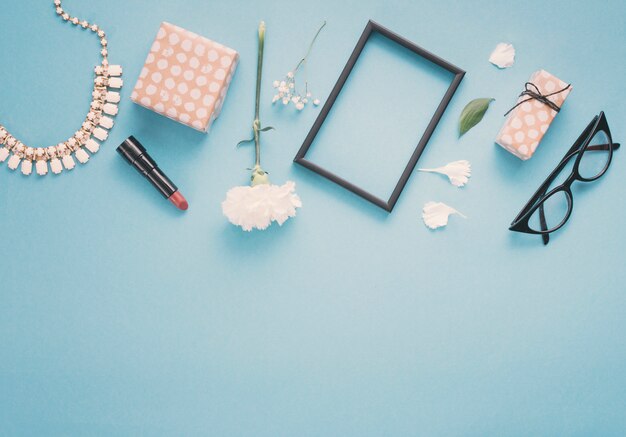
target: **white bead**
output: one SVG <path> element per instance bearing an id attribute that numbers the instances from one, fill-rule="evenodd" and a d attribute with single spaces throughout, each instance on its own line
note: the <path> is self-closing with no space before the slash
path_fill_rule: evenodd
<path id="1" fill-rule="evenodd" d="M 94 137 L 101 141 L 105 141 L 108 137 L 108 133 L 106 130 L 99 127 L 95 129 L 94 128 L 93 135 Z"/>
<path id="2" fill-rule="evenodd" d="M 123 71 L 122 66 L 118 65 L 109 65 L 108 70 L 109 75 L 112 76 L 121 76 Z"/>
<path id="3" fill-rule="evenodd" d="M 114 116 L 117 115 L 118 111 L 118 109 L 117 105 L 109 103 L 108 103 L 103 106 L 103 110 L 106 114 Z"/>
<path id="4" fill-rule="evenodd" d="M 105 116 L 102 116 L 99 121 L 99 125 L 107 129 L 111 129 L 113 127 L 114 123 L 113 119 L 109 117 Z"/>
<path id="5" fill-rule="evenodd" d="M 21 170 L 22 174 L 26 175 L 27 176 L 31 174 L 32 172 L 32 161 L 28 160 L 24 160 L 23 162 L 22 160 Z"/>
<path id="6" fill-rule="evenodd" d="M 4 148 L 0 148 L 0 162 L 4 162 L 7 158 L 9 154 L 9 150 L 8 149 L 3 147 Z"/>
<path id="7" fill-rule="evenodd" d="M 120 102 L 120 93 L 116 92 L 109 91 L 106 95 L 106 99 L 107 101 L 112 103 L 116 103 Z"/>
<path id="8" fill-rule="evenodd" d="M 54 158 L 50 161 L 50 165 L 51 171 L 55 174 L 60 174 L 62 171 L 62 166 L 61 162 L 58 158 Z"/>
<path id="9" fill-rule="evenodd" d="M 75 167 L 75 163 L 71 155 L 64 155 L 62 159 L 63 166 L 64 166 L 66 170 L 71 170 Z"/>
<path id="10" fill-rule="evenodd" d="M 121 78 L 117 77 L 111 77 L 109 80 L 108 86 L 111 88 L 115 88 L 117 89 L 122 88 L 123 84 L 123 80 Z"/>
<path id="11" fill-rule="evenodd" d="M 88 162 L 89 158 L 89 156 L 85 150 L 81 148 L 80 147 L 77 151 L 76 149 L 75 155 L 78 160 L 81 164 L 84 164 Z"/>
<path id="12" fill-rule="evenodd" d="M 48 166 L 46 161 L 44 160 L 40 160 L 36 161 L 36 170 L 38 175 L 43 176 L 47 174 L 48 172 Z"/>
<path id="13" fill-rule="evenodd" d="M 93 154 L 97 153 L 100 147 L 100 144 L 96 141 L 92 139 L 90 139 L 86 142 L 85 147 Z"/>
<path id="14" fill-rule="evenodd" d="M 19 165 L 21 158 L 18 156 L 14 154 L 9 158 L 8 165 L 8 167 L 12 170 L 16 170 Z"/>

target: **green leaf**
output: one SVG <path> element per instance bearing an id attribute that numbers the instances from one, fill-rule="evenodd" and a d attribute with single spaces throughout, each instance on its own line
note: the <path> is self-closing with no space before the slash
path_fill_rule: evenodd
<path id="1" fill-rule="evenodd" d="M 473 100 L 467 104 L 460 115 L 459 124 L 459 136 L 462 136 L 481 121 L 491 102 L 496 99 L 491 98 L 479 98 Z"/>
<path id="2" fill-rule="evenodd" d="M 270 126 L 268 127 L 266 127 L 259 130 L 260 132 L 264 132 L 272 130 L 275 130 L 275 128 Z"/>
<path id="3" fill-rule="evenodd" d="M 238 148 L 239 147 L 243 144 L 252 142 L 254 141 L 254 137 L 246 140 L 243 140 L 237 143 L 236 147 Z"/>

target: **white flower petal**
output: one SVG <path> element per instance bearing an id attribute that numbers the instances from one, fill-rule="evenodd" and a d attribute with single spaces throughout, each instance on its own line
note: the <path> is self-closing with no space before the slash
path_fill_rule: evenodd
<path id="1" fill-rule="evenodd" d="M 510 67 L 514 64 L 515 53 L 515 49 L 512 44 L 504 43 L 499 43 L 491 54 L 489 60 L 493 64 L 502 69 Z"/>
<path id="2" fill-rule="evenodd" d="M 462 187 L 467 183 L 471 174 L 471 165 L 469 161 L 461 160 L 449 163 L 442 167 L 431 169 L 419 169 L 419 171 L 426 172 L 432 172 L 442 174 L 447 176 L 452 184 L 457 187 Z"/>
<path id="3" fill-rule="evenodd" d="M 426 226 L 431 229 L 436 229 L 447 225 L 450 214 L 457 214 L 464 218 L 467 218 L 465 216 L 456 210 L 445 204 L 440 202 L 429 202 L 424 205 L 422 217 Z"/>
<path id="4" fill-rule="evenodd" d="M 246 231 L 254 229 L 264 230 L 275 220 L 280 226 L 287 220 L 296 215 L 296 208 L 302 207 L 302 203 L 299 197 L 295 192 L 295 182 L 289 181 L 281 186 L 276 185 L 264 184 L 253 186 L 243 186 L 235 187 L 228 191 L 226 199 L 222 203 L 222 211 L 232 224 L 239 226 Z"/>

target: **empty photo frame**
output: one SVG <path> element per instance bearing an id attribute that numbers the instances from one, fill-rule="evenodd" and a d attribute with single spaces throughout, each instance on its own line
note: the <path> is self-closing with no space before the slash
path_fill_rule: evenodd
<path id="1" fill-rule="evenodd" d="M 389 212 L 392 211 L 418 160 L 466 72 L 380 25 L 370 20 L 364 30 L 348 61 L 309 133 L 293 161 L 334 182 Z M 334 147 L 331 151 L 345 150 L 336 148 L 338 144 L 346 144 L 346 138 L 341 138 L 339 142 L 328 138 L 329 132 L 320 133 L 328 116 L 339 117 L 340 129 L 355 129 L 351 122 L 352 114 L 367 114 L 372 112 L 372 106 L 365 107 L 362 101 L 355 102 L 355 107 L 351 108 L 351 101 L 342 99 L 338 106 L 349 109 L 342 119 L 338 114 L 333 115 L 332 111 L 366 45 L 375 39 L 385 40 L 379 46 L 386 50 L 391 47 L 402 51 L 399 56 L 412 59 L 401 61 L 416 64 L 410 67 L 418 69 L 425 65 L 426 69 L 420 73 L 424 78 L 426 74 L 444 76 L 437 77 L 443 94 L 440 101 L 438 93 L 431 109 L 426 109 L 428 116 L 421 115 L 420 123 L 405 122 L 404 114 L 411 111 L 411 106 L 398 108 L 387 105 L 374 113 L 376 117 L 382 116 L 391 118 L 388 122 L 376 123 L 377 133 L 384 138 L 394 138 L 398 136 L 396 130 L 400 128 L 409 133 L 410 149 L 408 153 L 409 160 L 404 159 L 397 173 L 402 172 L 397 180 L 395 175 L 392 181 L 394 185 L 389 197 L 376 195 L 352 182 L 345 175 L 341 176 L 314 162 L 313 151 L 322 144 L 316 144 L 316 138 L 327 147 Z M 357 147 L 361 147 L 360 141 L 367 138 L 367 134 L 351 132 L 342 134 L 350 140 L 359 141 Z M 373 65 L 373 69 L 389 67 L 392 62 L 385 64 L 377 61 Z M 410 91 L 419 87 L 419 83 L 409 82 Z M 352 99 L 355 95 L 348 89 L 345 93 Z M 371 128 L 372 120 L 367 120 L 363 124 Z M 417 55 L 417 65 L 412 55 Z M 350 134 L 355 133 L 354 139 Z M 412 97 L 411 92 L 406 95 Z M 416 140 L 418 144 L 413 148 Z M 392 56 L 393 52 L 386 55 Z"/>

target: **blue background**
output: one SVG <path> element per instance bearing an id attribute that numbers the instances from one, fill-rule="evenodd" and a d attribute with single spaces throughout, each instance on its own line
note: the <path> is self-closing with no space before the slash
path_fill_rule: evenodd
<path id="1" fill-rule="evenodd" d="M 126 84 L 117 123 L 109 139 L 88 165 L 61 176 L 27 177 L 0 168 L 0 435 L 402 436 L 407 435 L 624 435 L 626 431 L 626 290 L 624 204 L 625 157 L 620 149 L 608 174 L 594 185 L 575 187 L 575 212 L 566 227 L 544 248 L 539 238 L 508 232 L 508 224 L 593 116 L 604 109 L 616 140 L 625 142 L 626 6 L 622 0 L 597 3 L 582 1 L 301 1 L 65 1 L 69 12 L 97 22 L 108 32 L 112 62 L 124 64 Z M 436 175 L 415 172 L 391 215 L 291 162 L 320 109 L 271 108 L 271 82 L 293 68 L 320 22 L 329 20 L 311 56 L 308 72 L 312 88 L 325 100 L 365 24 L 371 18 L 468 71 L 418 165 L 431 168 L 459 158 L 471 160 L 474 172 L 468 186 L 458 190 Z M 99 62 L 97 38 L 56 19 L 50 0 L 5 3 L 0 31 L 0 121 L 22 140 L 35 146 L 64 140 L 80 126 L 90 99 L 93 66 Z M 237 49 L 242 57 L 222 114 L 207 136 L 133 105 L 128 98 L 161 20 L 167 20 Z M 228 223 L 219 208 L 228 188 L 246 183 L 253 150 L 233 146 L 250 133 L 256 64 L 256 26 L 264 18 L 268 25 L 262 121 L 279 129 L 264 136 L 264 163 L 274 182 L 294 180 L 304 205 L 296 218 L 263 232 L 245 233 Z M 506 112 L 532 72 L 544 68 L 575 87 L 532 160 L 523 163 L 492 143 Z M 189 199 L 190 211 L 179 213 L 119 158 L 113 149 L 129 134 L 135 134 Z M 496 97 L 483 122 L 459 140 L 456 131 L 460 109 L 475 97 Z M 431 232 L 421 222 L 422 205 L 431 200 L 447 202 L 469 218 L 453 217 L 446 230 Z M 519 52 L 514 68 L 501 72 L 486 61 L 492 49 L 501 41 L 513 42 Z M 388 83 L 375 83 L 369 91 L 377 102 L 405 76 L 389 71 Z M 371 129 L 372 140 L 395 146 L 393 130 Z M 390 109 L 419 110 L 421 101 L 389 99 Z M 370 163 L 368 152 L 351 156 L 353 166 Z M 323 153 L 333 156 L 332 144 L 325 141 Z M 381 160 L 379 171 L 397 174 Z M 368 107 L 358 107 L 354 116 L 365 116 Z"/>

